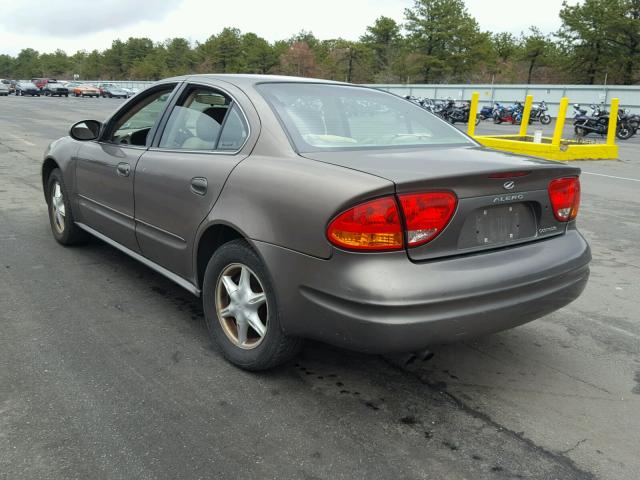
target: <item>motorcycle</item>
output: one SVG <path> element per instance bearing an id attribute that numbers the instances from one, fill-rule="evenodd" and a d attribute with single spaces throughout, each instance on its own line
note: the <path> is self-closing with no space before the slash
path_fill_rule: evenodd
<path id="1" fill-rule="evenodd" d="M 495 106 L 485 106 L 480 110 L 479 115 L 480 120 L 485 120 L 493 117 L 493 114 Z"/>
<path id="2" fill-rule="evenodd" d="M 541 101 L 538 105 L 531 110 L 530 115 L 530 122 L 537 121 L 544 125 L 547 125 L 551 123 L 551 116 L 547 112 L 548 108 L 545 101 Z"/>
<path id="3" fill-rule="evenodd" d="M 497 103 L 494 109 L 493 119 L 495 124 L 500 124 L 504 122 L 509 122 L 513 124 L 519 123 L 522 117 L 523 107 L 520 102 L 516 102 L 513 106 L 505 107 Z"/>
<path id="4" fill-rule="evenodd" d="M 457 106 L 453 100 L 448 100 L 448 101 L 442 110 L 438 114 L 445 120 L 454 125 L 456 122 L 463 123 L 469 123 L 470 105 L 468 102 L 464 102 L 462 106 Z M 475 124 L 478 125 L 480 121 L 480 117 L 476 115 Z"/>
<path id="5" fill-rule="evenodd" d="M 610 115 L 608 111 L 601 105 L 591 105 L 592 114 L 588 116 L 585 111 L 577 104 L 573 106 L 575 111 L 574 122 L 574 131 L 577 136 L 583 137 L 591 133 L 598 134 L 602 136 L 607 135 Z M 621 139 L 625 140 L 631 137 L 631 129 L 627 127 L 624 120 L 625 112 L 620 108 L 617 113 L 617 119 L 616 136 Z"/>

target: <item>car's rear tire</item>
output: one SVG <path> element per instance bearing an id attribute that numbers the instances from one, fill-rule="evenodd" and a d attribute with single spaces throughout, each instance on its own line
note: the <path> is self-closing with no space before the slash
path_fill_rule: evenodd
<path id="1" fill-rule="evenodd" d="M 277 300 L 270 276 L 264 263 L 244 240 L 234 240 L 223 245 L 215 251 L 208 263 L 204 276 L 202 297 L 206 322 L 211 339 L 219 348 L 224 357 L 230 362 L 243 369 L 254 371 L 269 369 L 288 361 L 298 353 L 303 340 L 285 335 L 281 328 Z"/>
<path id="2" fill-rule="evenodd" d="M 60 169 L 57 168 L 52 170 L 47 180 L 47 200 L 51 229 L 54 237 L 57 242 L 65 246 L 72 245 L 84 242 L 88 238 L 88 234 L 82 230 L 76 225 L 69 198 Z"/>

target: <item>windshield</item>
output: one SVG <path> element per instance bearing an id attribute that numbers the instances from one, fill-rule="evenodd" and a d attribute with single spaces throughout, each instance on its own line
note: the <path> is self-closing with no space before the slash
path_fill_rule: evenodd
<path id="1" fill-rule="evenodd" d="M 469 139 L 457 130 L 415 104 L 394 95 L 371 88 L 325 84 L 287 83 L 264 83 L 256 87 L 270 104 L 280 119 L 299 152 L 310 152 L 334 150 L 390 148 L 472 143 Z"/>

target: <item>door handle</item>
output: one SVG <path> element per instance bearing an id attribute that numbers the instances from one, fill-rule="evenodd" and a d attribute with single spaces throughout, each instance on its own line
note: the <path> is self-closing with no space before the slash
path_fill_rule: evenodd
<path id="1" fill-rule="evenodd" d="M 206 194 L 208 185 L 207 179 L 202 177 L 195 177 L 191 179 L 191 186 L 190 188 L 193 193 L 202 196 Z"/>
<path id="2" fill-rule="evenodd" d="M 129 164 L 127 163 L 122 162 L 117 165 L 117 174 L 121 176 L 125 176 L 125 177 L 129 176 L 131 168 Z"/>

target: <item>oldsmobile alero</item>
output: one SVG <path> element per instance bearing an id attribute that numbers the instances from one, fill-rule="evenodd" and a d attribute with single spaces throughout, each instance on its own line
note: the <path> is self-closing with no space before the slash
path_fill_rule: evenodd
<path id="1" fill-rule="evenodd" d="M 257 370 L 271 367 L 293 357 L 306 337 L 365 352 L 384 353 L 419 351 L 432 344 L 458 340 L 510 328 L 553 312 L 580 296 L 589 276 L 590 248 L 575 226 L 580 198 L 579 169 L 568 165 L 491 151 L 413 103 L 377 89 L 320 80 L 250 75 L 193 75 L 162 80 L 129 100 L 106 121 L 86 120 L 73 125 L 68 136 L 53 142 L 46 151 L 41 175 L 54 238 L 63 245 L 79 244 L 89 233 L 129 255 L 202 298 L 209 333 L 225 357 L 242 368 Z"/>

